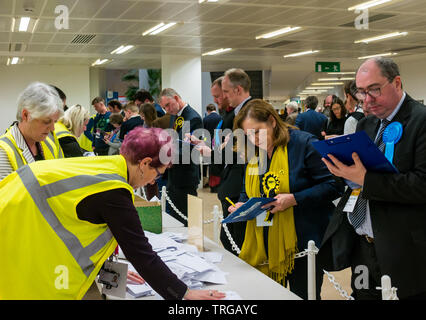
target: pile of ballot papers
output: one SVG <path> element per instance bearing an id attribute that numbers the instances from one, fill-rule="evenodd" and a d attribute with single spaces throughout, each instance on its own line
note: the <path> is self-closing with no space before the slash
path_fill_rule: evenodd
<path id="1" fill-rule="evenodd" d="M 195 246 L 182 243 L 186 238 L 180 233 L 165 232 L 161 234 L 156 234 L 145 231 L 146 236 L 153 249 L 163 261 L 171 270 L 182 281 L 191 289 L 198 289 L 203 288 L 206 283 L 215 284 L 227 284 L 226 276 L 228 274 L 222 271 L 214 264 L 222 261 L 223 254 L 212 252 L 199 252 Z M 129 294 L 135 297 L 140 297 L 157 294 L 146 282 L 144 285 L 134 284 L 127 284 L 127 290 Z M 128 261 L 129 267 L 129 271 L 137 272 Z M 126 259 L 120 249 L 119 254 L 119 258 Z"/>

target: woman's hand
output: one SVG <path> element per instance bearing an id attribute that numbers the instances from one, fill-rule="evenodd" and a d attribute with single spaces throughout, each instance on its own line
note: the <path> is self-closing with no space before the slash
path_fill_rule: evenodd
<path id="1" fill-rule="evenodd" d="M 136 284 L 144 284 L 145 282 L 145 280 L 137 273 L 130 271 L 128 271 L 127 276 L 127 282 L 131 284 L 133 283 Z"/>
<path id="2" fill-rule="evenodd" d="M 231 213 L 233 213 L 234 212 L 244 204 L 243 202 L 238 202 L 234 205 L 236 206 L 232 206 L 232 205 L 228 208 L 228 212 Z"/>
<path id="3" fill-rule="evenodd" d="M 283 211 L 289 208 L 297 205 L 297 203 L 295 199 L 293 194 L 287 193 L 283 193 L 274 197 L 275 201 L 267 204 L 262 207 L 262 209 L 266 209 L 269 207 L 273 206 L 273 207 L 269 212 L 273 214 L 274 214 L 280 211 Z"/>
<path id="4" fill-rule="evenodd" d="M 185 300 L 220 300 L 226 297 L 225 293 L 220 292 L 216 290 L 188 290 L 184 297 Z"/>

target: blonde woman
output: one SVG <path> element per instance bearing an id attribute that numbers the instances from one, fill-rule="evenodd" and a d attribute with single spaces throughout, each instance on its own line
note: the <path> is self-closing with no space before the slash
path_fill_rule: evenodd
<path id="1" fill-rule="evenodd" d="M 64 154 L 64 157 L 78 157 L 83 156 L 83 152 L 77 140 L 77 139 L 84 131 L 89 120 L 90 116 L 89 111 L 85 108 L 80 105 L 74 105 L 65 112 L 63 117 L 59 119 L 55 126 L 55 132 L 59 140 L 59 142 Z"/>

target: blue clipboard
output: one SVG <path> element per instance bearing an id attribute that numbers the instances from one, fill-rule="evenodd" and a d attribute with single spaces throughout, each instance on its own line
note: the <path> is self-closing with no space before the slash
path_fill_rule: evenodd
<path id="1" fill-rule="evenodd" d="M 364 131 L 360 131 L 353 134 L 346 135 L 326 140 L 313 142 L 312 144 L 315 149 L 320 153 L 323 158 L 330 160 L 327 156 L 328 153 L 334 156 L 346 165 L 353 165 L 352 153 L 356 152 L 359 156 L 363 164 L 367 170 L 375 172 L 392 173 L 399 173 L 395 166 L 391 163 L 368 136 Z"/>
<path id="2" fill-rule="evenodd" d="M 267 209 L 260 209 L 264 205 L 275 201 L 277 199 L 271 198 L 250 198 L 247 202 L 226 218 L 220 223 L 224 224 L 238 222 L 251 220 L 255 218 Z"/>

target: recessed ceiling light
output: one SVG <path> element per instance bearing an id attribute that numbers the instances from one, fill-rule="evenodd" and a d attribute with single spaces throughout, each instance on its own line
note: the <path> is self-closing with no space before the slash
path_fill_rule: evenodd
<path id="1" fill-rule="evenodd" d="M 98 59 L 91 65 L 94 66 L 101 65 L 106 63 L 110 61 L 109 59 L 105 59 L 101 60 L 102 59 Z"/>
<path id="2" fill-rule="evenodd" d="M 319 78 L 318 81 L 344 81 L 355 80 L 355 78 L 353 77 L 339 77 L 341 78 L 337 77 L 339 78 Z"/>
<path id="3" fill-rule="evenodd" d="M 28 29 L 31 18 L 29 17 L 21 17 L 19 27 L 19 32 L 26 32 Z"/>
<path id="4" fill-rule="evenodd" d="M 391 52 L 389 53 L 385 53 L 372 55 L 360 57 L 358 57 L 359 60 L 373 58 L 377 57 L 381 57 L 392 56 L 397 55 L 397 53 L 393 53 Z"/>
<path id="5" fill-rule="evenodd" d="M 324 87 L 318 86 L 314 86 L 310 87 L 306 87 L 305 89 L 308 90 L 323 90 L 334 89 L 334 87 L 332 86 L 329 87 L 325 86 Z"/>
<path id="6" fill-rule="evenodd" d="M 143 36 L 150 35 L 156 35 L 172 27 L 178 23 L 174 22 L 166 23 L 162 22 L 161 23 L 146 31 L 142 34 Z"/>
<path id="7" fill-rule="evenodd" d="M 6 66 L 7 64 L 7 66 L 11 65 L 15 65 L 18 64 L 19 60 L 19 57 L 15 57 L 11 58 L 8 58 Z"/>
<path id="8" fill-rule="evenodd" d="M 376 6 L 393 1 L 391 0 L 373 0 L 363 3 L 359 4 L 355 6 L 348 8 L 348 11 L 361 10 L 363 10 Z"/>
<path id="9" fill-rule="evenodd" d="M 200 4 L 206 2 L 217 2 L 220 0 L 199 0 L 199 2 Z"/>
<path id="10" fill-rule="evenodd" d="M 356 74 L 355 70 L 354 72 L 338 72 L 328 73 L 328 75 L 352 75 Z"/>
<path id="11" fill-rule="evenodd" d="M 256 39 L 267 39 L 271 38 L 287 33 L 301 29 L 301 27 L 287 27 L 282 29 L 281 29 L 271 32 L 261 35 L 256 37 Z"/>
<path id="12" fill-rule="evenodd" d="M 378 36 L 360 40 L 355 41 L 354 43 L 363 43 L 367 44 L 376 41 L 385 40 L 391 38 L 406 36 L 409 33 L 407 32 L 395 32 L 391 33 Z"/>
<path id="13" fill-rule="evenodd" d="M 202 54 L 202 56 L 213 55 L 215 55 L 227 52 L 232 50 L 232 48 L 223 48 L 215 50 Z"/>
<path id="14" fill-rule="evenodd" d="M 309 50 L 311 51 L 306 51 L 293 54 L 285 55 L 284 54 L 284 58 L 292 57 L 296 57 L 306 55 L 313 54 L 319 52 L 319 50 Z"/>
<path id="15" fill-rule="evenodd" d="M 111 52 L 111 54 L 122 54 L 128 51 L 134 47 L 133 45 L 129 45 L 125 46 L 123 45 L 119 47 Z"/>
<path id="16" fill-rule="evenodd" d="M 344 85 L 344 83 L 342 82 L 326 82 L 322 83 L 313 83 L 310 85 L 315 86 L 319 86 L 330 85 L 337 86 Z"/>

